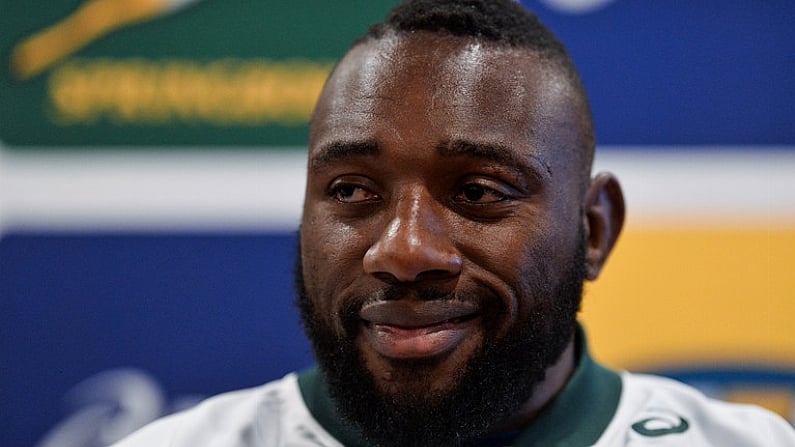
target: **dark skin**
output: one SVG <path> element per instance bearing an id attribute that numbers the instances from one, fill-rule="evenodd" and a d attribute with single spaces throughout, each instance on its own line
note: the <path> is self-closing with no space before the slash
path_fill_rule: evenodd
<path id="1" fill-rule="evenodd" d="M 301 259 L 306 289 L 322 319 L 337 332 L 355 331 L 357 347 L 380 392 L 391 394 L 429 390 L 441 392 L 455 388 L 457 373 L 488 337 L 499 339 L 511 327 L 544 311 L 544 301 L 572 256 L 580 234 L 585 235 L 587 279 L 596 279 L 621 229 L 624 213 L 623 199 L 616 178 L 604 172 L 589 180 L 585 150 L 593 141 L 589 118 L 580 96 L 560 70 L 531 51 L 480 43 L 471 39 L 419 32 L 408 35 L 391 35 L 355 46 L 338 66 L 321 95 L 311 125 L 308 176 L 301 235 Z M 510 417 L 495 424 L 494 432 L 522 428 L 562 389 L 575 367 L 575 350 L 571 339 L 528 401 Z M 356 328 L 346 327 L 341 315 L 350 308 L 359 315 Z M 417 360 L 425 365 L 423 375 L 405 366 Z M 401 296 L 385 295 L 384 289 L 399 284 Z M 434 290 L 434 297 L 421 296 L 418 290 Z"/>

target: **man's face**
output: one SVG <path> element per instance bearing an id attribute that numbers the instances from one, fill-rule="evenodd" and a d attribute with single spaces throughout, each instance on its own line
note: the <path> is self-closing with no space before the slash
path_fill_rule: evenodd
<path id="1" fill-rule="evenodd" d="M 528 50 L 496 47 L 469 40 L 421 32 L 406 36 L 391 36 L 354 47 L 337 67 L 322 94 L 312 122 L 307 186 L 300 241 L 299 289 L 302 314 L 322 368 L 344 414 L 358 421 L 389 406 L 382 420 L 359 422 L 365 431 L 388 432 L 392 424 L 399 427 L 379 441 L 412 442 L 394 438 L 422 421 L 412 416 L 463 419 L 470 413 L 471 433 L 485 432 L 494 421 L 480 412 L 505 417 L 530 396 L 533 387 L 570 341 L 584 274 L 582 223 L 583 173 L 580 151 L 582 111 L 574 91 L 561 73 Z M 426 429 L 456 433 L 467 430 L 448 421 L 435 429 Z"/>

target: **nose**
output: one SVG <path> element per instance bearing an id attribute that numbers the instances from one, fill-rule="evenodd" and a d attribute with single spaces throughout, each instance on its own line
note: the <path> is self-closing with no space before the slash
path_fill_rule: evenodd
<path id="1" fill-rule="evenodd" d="M 462 261 L 461 256 L 451 240 L 439 205 L 427 194 L 418 192 L 395 203 L 393 216 L 384 231 L 364 256 L 364 269 L 368 274 L 398 282 L 412 282 L 432 278 L 443 278 L 455 276 L 461 273 Z"/>

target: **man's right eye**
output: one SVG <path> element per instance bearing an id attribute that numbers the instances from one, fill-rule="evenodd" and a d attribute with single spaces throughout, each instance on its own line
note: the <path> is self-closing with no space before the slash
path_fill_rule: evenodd
<path id="1" fill-rule="evenodd" d="M 332 186 L 330 190 L 330 196 L 342 203 L 359 203 L 368 201 L 372 201 L 380 199 L 378 195 L 370 191 L 359 185 L 346 183 L 339 183 Z"/>

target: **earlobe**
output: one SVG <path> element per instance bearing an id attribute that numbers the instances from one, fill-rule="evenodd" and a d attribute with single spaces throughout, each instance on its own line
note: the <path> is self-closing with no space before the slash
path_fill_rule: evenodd
<path id="1" fill-rule="evenodd" d="M 613 174 L 603 172 L 596 175 L 593 179 L 585 197 L 584 208 L 584 222 L 586 245 L 586 267 L 587 279 L 592 280 L 596 279 L 614 246 L 622 229 L 625 216 L 625 207 L 623 194 L 619 182 Z"/>

